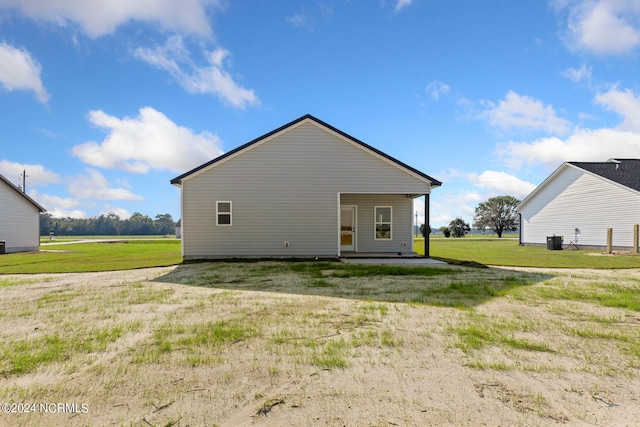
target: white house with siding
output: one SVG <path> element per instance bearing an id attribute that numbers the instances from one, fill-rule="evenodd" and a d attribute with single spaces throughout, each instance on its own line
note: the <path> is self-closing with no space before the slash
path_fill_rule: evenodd
<path id="1" fill-rule="evenodd" d="M 39 218 L 39 214 L 46 210 L 42 207 L 20 189 L 10 182 L 4 176 L 0 175 L 0 243 L 0 253 L 4 249 L 5 253 L 29 251 L 38 250 L 40 242 Z"/>
<path id="2" fill-rule="evenodd" d="M 306 115 L 173 179 L 171 183 L 181 188 L 182 255 L 186 259 L 259 258 L 332 258 L 358 253 L 405 255 L 413 254 L 413 202 L 416 197 L 425 196 L 425 214 L 427 225 L 429 214 L 429 196 L 432 189 L 441 185 L 439 181 L 411 167 L 310 115 Z M 424 253 L 429 254 L 427 238 Z"/>
<path id="3" fill-rule="evenodd" d="M 605 162 L 565 162 L 520 203 L 517 209 L 520 215 L 520 244 L 525 245 L 546 245 L 547 236 L 563 236 L 564 246 L 574 242 L 581 248 L 606 248 L 607 228 L 613 228 L 613 247 L 617 249 L 630 249 L 633 245 L 633 226 L 640 223 L 640 159 L 611 159 Z"/>

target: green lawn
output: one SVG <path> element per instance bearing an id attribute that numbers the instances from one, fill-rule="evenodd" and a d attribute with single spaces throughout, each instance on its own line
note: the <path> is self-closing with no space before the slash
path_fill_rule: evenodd
<path id="1" fill-rule="evenodd" d="M 40 243 L 42 244 L 66 242 L 85 240 L 124 240 L 133 239 L 137 240 L 170 239 L 175 239 L 175 235 L 89 235 L 85 236 L 55 236 L 53 241 L 50 236 L 40 236 Z"/>
<path id="2" fill-rule="evenodd" d="M 447 238 L 431 238 L 430 243 L 431 257 L 453 263 L 472 262 L 487 265 L 516 266 L 527 267 L 615 269 L 620 268 L 640 268 L 640 255 L 603 255 L 602 251 L 592 250 L 548 250 L 544 247 L 519 246 L 517 240 L 513 239 Z M 424 239 L 415 239 L 415 251 L 424 254 Z"/>
<path id="3" fill-rule="evenodd" d="M 80 272 L 120 270 L 149 267 L 173 265 L 181 263 L 180 241 L 172 239 L 160 239 L 156 240 L 132 240 L 113 243 L 86 243 L 43 245 L 39 253 L 19 253 L 0 256 L 0 274 Z M 640 268 L 640 255 L 603 255 L 600 251 L 584 250 L 572 250 L 550 251 L 543 247 L 521 247 L 515 239 L 464 238 L 460 239 L 431 238 L 431 257 L 455 264 L 475 264 L 532 267 L 613 269 L 628 268 Z M 422 239 L 415 239 L 415 251 L 422 253 L 424 244 Z"/>
<path id="4" fill-rule="evenodd" d="M 179 240 L 131 240 L 114 243 L 88 243 L 49 245 L 41 246 L 41 251 L 37 253 L 23 253 L 9 254 L 0 256 L 0 274 L 29 273 L 49 273 L 103 271 L 121 270 L 179 264 L 182 260 Z"/>
<path id="5" fill-rule="evenodd" d="M 497 234 L 490 232 L 486 232 L 484 236 L 480 233 L 468 234 L 465 235 L 464 239 L 481 239 L 485 240 L 490 239 L 496 239 L 498 238 Z M 503 233 L 502 238 L 509 239 L 516 239 L 519 237 L 518 233 Z M 447 238 L 441 233 L 437 234 L 433 234 L 429 237 L 433 240 L 436 239 L 445 239 L 447 240 L 452 239 L 451 237 Z"/>

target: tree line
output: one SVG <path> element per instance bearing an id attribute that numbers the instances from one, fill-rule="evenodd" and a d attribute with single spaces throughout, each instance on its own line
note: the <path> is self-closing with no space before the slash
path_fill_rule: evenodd
<path id="1" fill-rule="evenodd" d="M 40 235 L 45 236 L 50 234 L 68 236 L 113 235 L 166 235 L 175 233 L 175 222 L 170 214 L 157 214 L 154 220 L 148 216 L 137 212 L 127 219 L 121 219 L 116 213 L 110 212 L 96 217 L 88 218 L 56 218 L 47 213 L 40 215 Z"/>

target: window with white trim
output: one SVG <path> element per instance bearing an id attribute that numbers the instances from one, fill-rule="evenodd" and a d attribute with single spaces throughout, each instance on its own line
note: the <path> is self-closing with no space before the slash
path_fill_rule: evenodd
<path id="1" fill-rule="evenodd" d="M 232 226 L 232 201 L 216 201 L 216 226 Z"/>
<path id="2" fill-rule="evenodd" d="M 375 220 L 374 218 L 375 226 L 375 240 L 391 240 L 392 236 L 392 206 L 376 206 L 374 210 L 375 212 Z"/>

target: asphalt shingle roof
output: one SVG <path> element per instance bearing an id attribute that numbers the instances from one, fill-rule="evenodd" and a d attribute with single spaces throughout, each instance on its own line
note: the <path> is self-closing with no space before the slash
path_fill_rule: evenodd
<path id="1" fill-rule="evenodd" d="M 640 159 L 611 159 L 606 162 L 567 162 L 584 170 L 595 174 L 640 192 Z"/>

